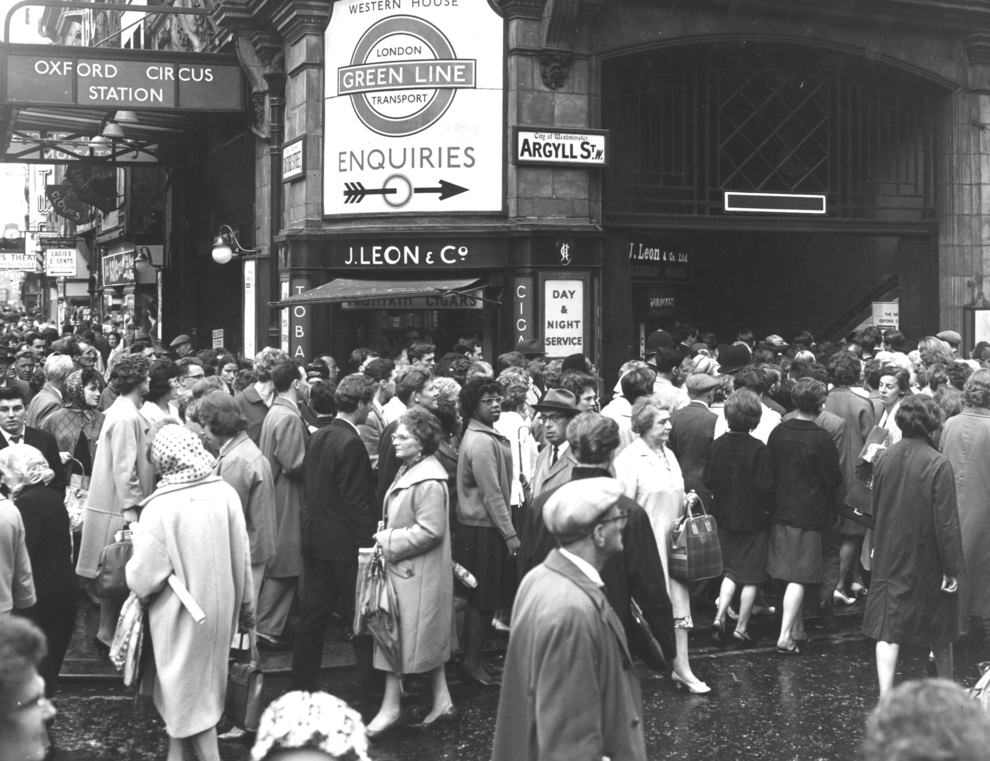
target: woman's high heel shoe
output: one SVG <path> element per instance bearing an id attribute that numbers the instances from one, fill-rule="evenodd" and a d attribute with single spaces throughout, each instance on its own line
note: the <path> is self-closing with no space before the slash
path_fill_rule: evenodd
<path id="1" fill-rule="evenodd" d="M 672 671 L 671 678 L 674 683 L 679 689 L 683 689 L 694 695 L 707 694 L 711 692 L 711 688 L 705 683 L 699 680 L 691 682 L 686 681 L 675 672 Z"/>

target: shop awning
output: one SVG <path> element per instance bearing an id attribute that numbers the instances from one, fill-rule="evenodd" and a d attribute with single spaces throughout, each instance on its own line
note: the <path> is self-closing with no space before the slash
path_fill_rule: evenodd
<path id="1" fill-rule="evenodd" d="M 421 296 L 443 296 L 461 293 L 483 284 L 477 278 L 465 279 L 450 279 L 419 281 L 395 281 L 339 278 L 325 284 L 275 302 L 270 302 L 273 307 L 289 307 L 297 305 L 334 303 L 389 299 L 400 299 Z"/>

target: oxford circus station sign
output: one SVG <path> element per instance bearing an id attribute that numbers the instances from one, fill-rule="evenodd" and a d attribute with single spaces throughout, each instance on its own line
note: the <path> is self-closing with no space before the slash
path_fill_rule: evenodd
<path id="1" fill-rule="evenodd" d="M 9 45 L 4 48 L 6 64 L 4 100 L 15 104 L 139 109 L 146 108 L 220 112 L 244 110 L 243 73 L 236 61 L 227 56 L 169 54 L 165 52 L 105 50 L 27 45 Z"/>

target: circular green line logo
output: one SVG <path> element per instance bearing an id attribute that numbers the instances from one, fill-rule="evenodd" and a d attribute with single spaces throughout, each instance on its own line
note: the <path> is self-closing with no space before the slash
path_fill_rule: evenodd
<path id="1" fill-rule="evenodd" d="M 384 136 L 399 137 L 415 134 L 428 128 L 442 117 L 453 101 L 458 89 L 474 88 L 476 81 L 476 61 L 472 59 L 458 59 L 449 40 L 436 26 L 422 19 L 404 14 L 383 19 L 371 26 L 361 37 L 352 53 L 350 66 L 338 68 L 337 84 L 339 96 L 348 95 L 357 116 L 369 129 Z"/>

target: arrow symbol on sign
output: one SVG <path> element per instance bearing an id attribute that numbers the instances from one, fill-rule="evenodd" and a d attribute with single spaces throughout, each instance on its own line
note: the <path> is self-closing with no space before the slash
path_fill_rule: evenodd
<path id="1" fill-rule="evenodd" d="M 345 185 L 344 195 L 345 203 L 360 203 L 367 195 L 391 195 L 398 191 L 394 188 L 385 188 L 369 189 L 365 187 L 363 183 L 357 182 L 347 182 Z"/>
<path id="2" fill-rule="evenodd" d="M 441 201 L 467 191 L 468 189 L 440 179 L 438 187 L 418 188 L 413 189 L 413 193 L 438 193 Z"/>

